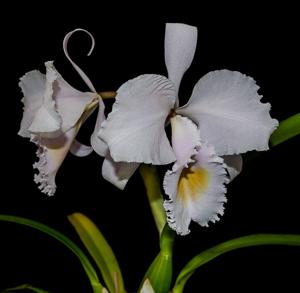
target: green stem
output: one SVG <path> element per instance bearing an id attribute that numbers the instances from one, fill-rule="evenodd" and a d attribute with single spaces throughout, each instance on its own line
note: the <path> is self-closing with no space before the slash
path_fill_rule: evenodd
<path id="1" fill-rule="evenodd" d="M 175 285 L 172 291 L 174 293 L 179 293 L 183 292 L 184 287 L 186 283 L 191 276 L 195 271 L 199 267 L 217 257 L 227 252 L 237 249 L 247 247 L 266 245 L 281 245 L 300 246 L 300 235 L 276 234 L 256 234 L 254 235 L 246 236 L 227 241 L 217 245 L 209 249 L 202 252 L 196 256 L 189 262 L 185 266 L 180 273 L 175 283 Z"/>
<path id="2" fill-rule="evenodd" d="M 173 253 L 173 245 L 175 236 L 175 232 L 169 228 L 168 224 L 166 224 L 161 234 L 160 243 L 160 251 L 151 264 L 146 273 L 144 277 L 140 286 L 140 290 L 146 280 L 148 279 L 155 293 L 164 293 L 169 292 L 171 284 L 173 271 L 173 263 L 172 259 Z"/>
<path id="3" fill-rule="evenodd" d="M 25 225 L 38 230 L 51 236 L 63 244 L 77 256 L 83 267 L 90 281 L 94 293 L 100 293 L 103 291 L 103 287 L 100 283 L 98 279 L 97 274 L 89 260 L 78 246 L 68 238 L 61 233 L 45 225 L 35 221 L 15 216 L 5 215 L 0 215 L 0 221 L 4 221 L 9 222 Z"/>
<path id="4" fill-rule="evenodd" d="M 114 99 L 116 97 L 117 93 L 114 91 L 105 91 L 97 93 L 100 95 L 102 99 Z"/>
<path id="5" fill-rule="evenodd" d="M 140 166 L 139 170 L 144 182 L 148 199 L 154 219 L 158 230 L 160 235 L 166 223 L 166 214 L 163 205 L 163 197 L 161 193 L 159 176 L 158 176 L 156 168 L 154 166 L 144 165 L 144 164 Z"/>
<path id="6" fill-rule="evenodd" d="M 270 145 L 273 147 L 278 145 L 295 136 L 300 134 L 300 113 L 298 113 L 280 122 L 279 126 L 274 132 L 271 136 L 270 141 Z"/>

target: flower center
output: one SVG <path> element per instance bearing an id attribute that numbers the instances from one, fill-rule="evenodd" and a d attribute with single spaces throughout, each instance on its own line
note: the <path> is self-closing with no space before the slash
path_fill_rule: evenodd
<path id="1" fill-rule="evenodd" d="M 167 121 L 173 117 L 177 116 L 176 115 L 176 111 L 173 107 L 173 109 L 171 109 L 168 116 L 167 117 Z"/>
<path id="2" fill-rule="evenodd" d="M 207 171 L 203 168 L 199 167 L 197 168 L 193 167 L 187 168 L 184 169 L 181 174 L 178 183 L 178 197 L 184 204 L 188 204 L 190 200 L 194 201 L 200 197 L 207 188 L 209 181 L 209 175 Z"/>

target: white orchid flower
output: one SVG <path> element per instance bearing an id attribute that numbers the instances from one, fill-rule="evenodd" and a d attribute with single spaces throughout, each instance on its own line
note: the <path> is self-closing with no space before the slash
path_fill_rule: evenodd
<path id="1" fill-rule="evenodd" d="M 56 174 L 69 150 L 74 154 L 78 156 L 85 156 L 92 152 L 92 148 L 81 144 L 75 139 L 81 125 L 92 112 L 99 103 L 99 124 L 104 118 L 104 105 L 89 79 L 83 72 L 70 58 L 67 51 L 67 46 L 68 40 L 73 33 L 77 31 L 83 31 L 89 34 L 93 42 L 92 48 L 90 54 L 94 46 L 94 40 L 90 33 L 82 29 L 78 29 L 67 34 L 64 40 L 64 50 L 67 57 L 89 87 L 92 92 L 82 92 L 75 89 L 69 85 L 55 69 L 52 61 L 45 63 L 46 69 L 46 75 L 36 70 L 26 73 L 20 80 L 19 84 L 24 95 L 23 101 L 24 105 L 24 112 L 19 133 L 21 136 L 30 138 L 38 147 L 37 155 L 39 160 L 33 165 L 38 171 L 34 180 L 38 184 L 41 191 L 49 195 L 53 195 L 56 189 L 55 178 Z"/>
<path id="2" fill-rule="evenodd" d="M 99 136 L 107 145 L 113 161 L 129 165 L 141 163 L 160 165 L 175 162 L 172 169 L 166 173 L 164 181 L 164 189 L 169 198 L 164 205 L 167 212 L 169 225 L 179 234 L 189 234 L 189 225 L 192 219 L 203 226 L 207 226 L 209 221 L 215 222 L 223 213 L 226 189 L 224 184 L 228 182 L 228 174 L 231 180 L 241 169 L 241 158 L 238 154 L 253 150 L 261 151 L 268 149 L 269 137 L 278 125 L 277 121 L 269 116 L 270 104 L 261 102 L 261 97 L 258 93 L 259 88 L 253 79 L 236 71 L 222 70 L 210 72 L 200 79 L 195 86 L 191 98 L 186 105 L 179 107 L 178 98 L 178 91 L 182 77 L 191 64 L 195 52 L 197 40 L 197 28 L 183 24 L 167 24 L 165 38 L 165 60 L 169 78 L 159 75 L 150 74 L 142 75 L 123 84 L 117 92 L 116 101 L 111 112 L 99 131 Z M 172 147 L 167 137 L 164 126 L 171 121 L 172 137 Z M 127 179 L 132 175 L 129 171 Z M 127 174 L 123 173 L 123 179 Z"/>

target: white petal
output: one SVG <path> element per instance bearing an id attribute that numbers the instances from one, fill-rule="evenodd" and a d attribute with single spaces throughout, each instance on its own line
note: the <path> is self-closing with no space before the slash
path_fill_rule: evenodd
<path id="1" fill-rule="evenodd" d="M 101 156 L 105 157 L 108 151 L 108 147 L 106 143 L 101 139 L 98 137 L 98 133 L 101 127 L 102 122 L 105 120 L 105 116 L 104 111 L 105 107 L 104 103 L 101 98 L 99 99 L 98 114 L 95 127 L 90 140 L 91 144 L 92 147 L 95 152 Z"/>
<path id="2" fill-rule="evenodd" d="M 269 113 L 270 109 L 270 104 L 264 104 L 260 102 L 261 97 L 257 92 L 259 88 L 253 79 L 238 72 L 223 70 L 209 73 L 199 80 L 194 89 L 190 100 L 188 104 L 177 110 L 177 113 L 187 116 L 194 120 L 200 128 L 202 138 L 210 144 L 214 146 L 218 155 L 226 155 L 243 153 L 252 150 L 256 150 L 260 151 L 268 149 L 268 143 L 270 135 L 276 128 L 278 124 L 277 120 L 271 118 Z"/>
<path id="3" fill-rule="evenodd" d="M 39 185 L 39 189 L 50 196 L 54 194 L 56 189 L 55 178 L 56 174 L 67 154 L 76 135 L 78 130 L 74 127 L 64 134 L 54 139 L 43 138 L 36 136 L 32 135 L 32 140 L 38 147 L 37 153 L 38 161 L 32 166 L 39 171 L 35 176 L 35 182 Z"/>
<path id="4" fill-rule="evenodd" d="M 70 152 L 74 155 L 79 157 L 83 157 L 87 156 L 92 153 L 93 149 L 91 146 L 88 146 L 83 144 L 79 142 L 75 139 L 72 144 L 70 148 Z"/>
<path id="5" fill-rule="evenodd" d="M 34 70 L 27 73 L 22 77 L 20 79 L 19 85 L 21 88 L 24 95 L 24 104 L 25 108 L 31 108 L 38 109 L 42 104 L 42 98 L 44 94 L 45 90 L 46 80 L 46 76 L 37 70 Z"/>
<path id="6" fill-rule="evenodd" d="M 155 292 L 152 287 L 150 282 L 149 279 L 146 279 L 143 284 L 142 289 L 141 287 L 140 293 L 155 293 Z"/>
<path id="7" fill-rule="evenodd" d="M 60 129 L 61 122 L 61 118 L 56 109 L 55 102 L 52 97 L 53 91 L 53 84 L 57 78 L 57 75 L 47 69 L 47 74 L 45 75 L 36 70 L 29 72 L 22 77 L 19 84 L 23 92 L 24 96 L 23 100 L 24 106 L 24 112 L 19 135 L 26 137 L 30 137 L 31 133 L 38 134 L 43 134 L 47 135 L 47 133 L 56 132 Z M 48 62 L 45 64 L 49 64 L 52 62 Z"/>
<path id="8" fill-rule="evenodd" d="M 181 80 L 186 70 L 189 68 L 194 57 L 197 41 L 197 28 L 189 25 L 177 23 L 166 23 L 165 42 L 165 61 L 168 72 L 168 76 L 170 80 L 174 83 L 176 92 L 177 94 L 180 84 Z"/>
<path id="9" fill-rule="evenodd" d="M 54 84 L 58 77 L 58 73 L 53 69 L 53 63 L 54 62 L 50 61 L 45 63 L 46 69 L 46 76 L 45 91 L 42 97 L 43 101 L 42 105 L 35 114 L 33 121 L 28 130 L 32 133 L 47 136 L 51 135 L 51 133 L 56 133 L 60 130 L 62 122 L 61 117 L 56 108 L 55 100 L 53 98 L 53 90 Z"/>
<path id="10" fill-rule="evenodd" d="M 175 102 L 175 94 L 173 85 L 169 80 L 162 76 L 156 75 L 142 75 L 123 84 L 117 92 L 116 100 L 112 112 L 108 115 L 108 119 L 103 123 L 99 135 L 108 145 L 111 155 L 114 161 L 131 162 L 139 162 L 150 163 L 158 165 L 163 164 L 167 164 L 174 161 L 175 157 L 165 132 L 164 128 L 166 119 Z"/>
<path id="11" fill-rule="evenodd" d="M 45 137 L 51 137 L 54 132 L 55 136 L 60 131 L 61 125 L 61 118 L 58 113 L 54 110 L 48 107 L 44 104 L 37 110 L 37 111 L 34 116 L 32 123 L 28 129 L 29 133 L 37 134 L 41 135 Z"/>
<path id="12" fill-rule="evenodd" d="M 45 63 L 46 69 L 46 75 L 43 74 L 37 71 L 31 71 L 22 77 L 19 84 L 24 94 L 24 113 L 19 133 L 21 136 L 28 137 L 32 134 L 42 137 L 51 138 L 60 136 L 63 133 L 67 131 L 75 125 L 81 117 L 87 106 L 93 99 L 97 98 L 97 94 L 91 93 L 83 93 L 71 87 L 61 76 L 55 69 L 52 61 Z"/>
<path id="13" fill-rule="evenodd" d="M 164 204 L 167 213 L 169 226 L 179 234 L 184 235 L 189 233 L 189 225 L 192 220 L 198 223 L 202 226 L 207 226 L 210 221 L 214 222 L 219 219 L 218 215 L 222 215 L 224 209 L 223 205 L 226 200 L 225 195 L 226 191 L 224 184 L 228 182 L 225 166 L 222 159 L 216 155 L 213 148 L 203 143 L 198 152 L 194 157 L 195 162 L 190 164 L 189 168 L 181 167 L 167 172 L 164 181 L 164 189 L 169 198 Z"/>
<path id="14" fill-rule="evenodd" d="M 133 174 L 139 166 L 139 163 L 114 162 L 110 155 L 108 154 L 105 159 L 102 166 L 102 175 L 104 179 L 105 179 L 117 187 L 122 190 L 124 189 L 128 181 Z"/>
<path id="15" fill-rule="evenodd" d="M 222 157 L 224 160 L 225 165 L 226 163 L 227 168 L 226 168 L 228 172 L 230 181 L 231 181 L 242 171 L 243 161 L 242 156 L 240 155 L 228 155 Z"/>
<path id="16" fill-rule="evenodd" d="M 18 134 L 24 137 L 30 137 L 31 134 L 28 130 L 34 118 L 36 111 L 42 106 L 43 100 L 42 98 L 45 91 L 46 78 L 45 75 L 36 70 L 27 73 L 20 79 L 19 86 L 21 87 L 24 97 L 22 101 L 24 105 L 24 112 L 23 117 L 21 122 L 21 126 Z"/>
<path id="17" fill-rule="evenodd" d="M 86 108 L 93 100 L 98 98 L 97 94 L 89 92 L 82 92 L 77 90 L 68 84 L 56 70 L 52 63 L 52 70 L 55 71 L 58 77 L 54 84 L 53 89 L 53 97 L 55 101 L 57 110 L 62 118 L 62 122 L 61 131 L 66 132 L 76 124 L 81 117 L 84 112 Z"/>
<path id="18" fill-rule="evenodd" d="M 198 129 L 196 125 L 189 119 L 185 117 L 179 116 L 181 115 L 177 115 L 171 118 L 172 138 L 172 145 L 176 158 L 176 165 L 188 167 L 189 162 L 190 163 L 194 161 L 190 158 L 197 153 L 196 148 L 200 146 L 200 134 Z"/>

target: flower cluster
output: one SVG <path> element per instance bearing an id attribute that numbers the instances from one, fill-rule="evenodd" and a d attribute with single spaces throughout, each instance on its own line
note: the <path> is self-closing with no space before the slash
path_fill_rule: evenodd
<path id="1" fill-rule="evenodd" d="M 71 35 L 79 29 L 69 33 L 64 39 L 64 50 L 67 57 L 89 87 L 90 92 L 80 92 L 69 85 L 55 69 L 52 62 L 46 62 L 46 75 L 33 70 L 21 78 L 20 83 L 24 96 L 24 112 L 19 135 L 30 138 L 38 147 L 38 160 L 33 167 L 39 169 L 35 179 L 43 193 L 53 195 L 56 189 L 55 176 L 68 152 L 78 156 L 85 156 L 94 151 L 103 157 L 102 174 L 104 178 L 119 188 L 124 189 L 129 179 L 141 164 L 163 165 L 173 164 L 164 176 L 163 187 L 167 198 L 164 203 L 169 226 L 179 234 L 184 235 L 188 233 L 191 220 L 205 227 L 210 222 L 214 222 L 223 214 L 226 190 L 225 184 L 229 183 L 242 169 L 242 159 L 240 154 L 253 150 L 261 151 L 267 150 L 270 136 L 279 123 L 270 117 L 270 104 L 261 102 L 261 97 L 258 93 L 259 88 L 253 79 L 236 71 L 220 70 L 209 72 L 198 81 L 187 104 L 180 106 L 178 95 L 181 79 L 192 62 L 196 48 L 197 38 L 197 28 L 184 24 L 167 24 L 165 35 L 165 61 L 168 77 L 155 74 L 144 74 L 124 83 L 117 91 L 116 99 L 111 112 L 106 119 L 104 112 L 104 105 L 101 95 L 97 93 L 91 82 L 81 69 L 72 61 L 67 52 L 67 43 Z M 98 105 L 99 109 L 95 129 L 91 137 L 91 146 L 82 145 L 75 139 L 80 127 Z M 166 127 L 171 127 L 171 142 L 166 133 Z"/>

